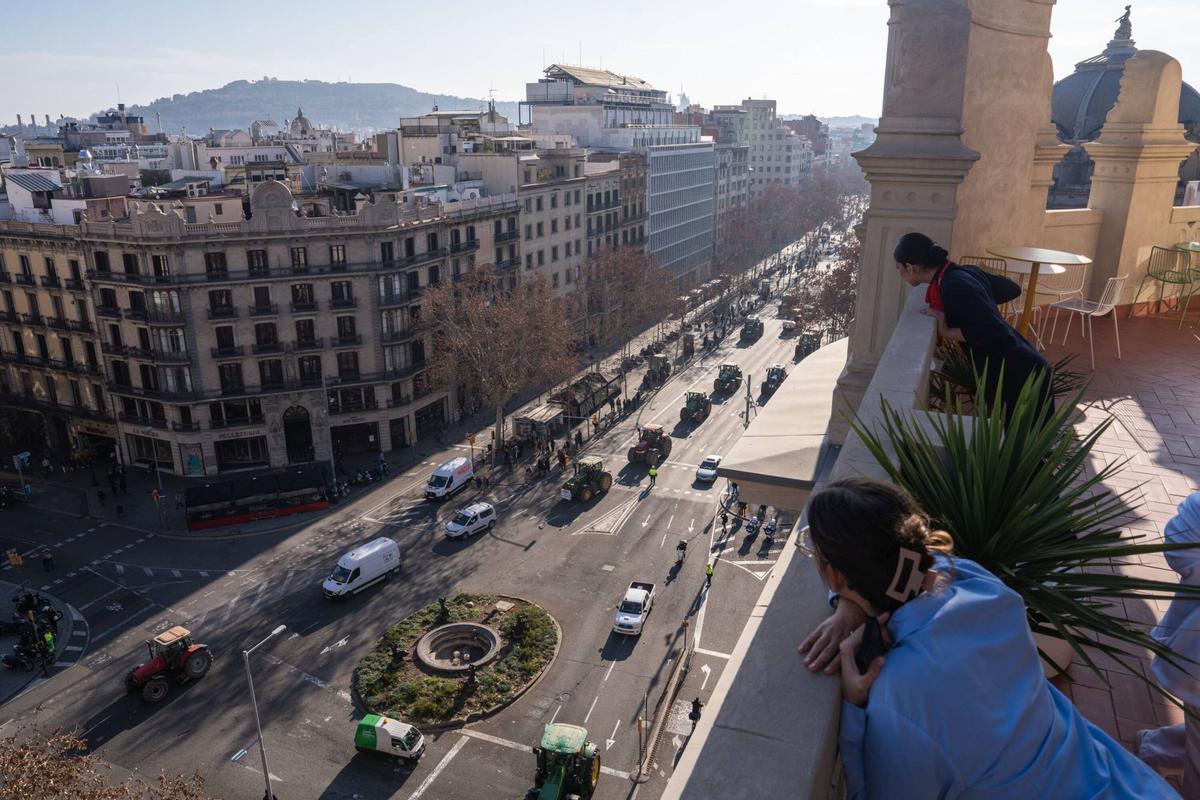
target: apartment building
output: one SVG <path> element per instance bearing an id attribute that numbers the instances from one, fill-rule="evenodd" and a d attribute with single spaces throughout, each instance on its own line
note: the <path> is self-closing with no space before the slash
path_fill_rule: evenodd
<path id="1" fill-rule="evenodd" d="M 668 270 L 681 287 L 705 281 L 711 266 L 712 250 L 714 156 L 712 142 L 702 141 L 698 125 L 675 125 L 675 110 L 663 92 L 637 77 L 590 68 L 556 64 L 545 69 L 545 77 L 527 85 L 521 113 L 528 112 L 530 124 L 535 135 L 570 134 L 581 146 L 614 153 L 638 153 L 646 158 L 646 248 L 657 264 Z"/>
<path id="2" fill-rule="evenodd" d="M 714 224 L 714 252 L 717 257 L 723 254 L 728 238 L 731 221 L 739 210 L 744 210 L 749 202 L 749 145 L 717 142 L 714 149 L 716 172 L 714 200 L 715 217 Z"/>
<path id="3" fill-rule="evenodd" d="M 776 117 L 776 100 L 763 100 L 745 99 L 740 106 L 746 111 L 745 132 L 749 139 L 749 159 L 750 179 L 749 190 L 751 199 L 761 194 L 771 185 L 795 187 L 799 185 L 801 175 L 811 170 L 812 150 L 809 142 Z"/>
<path id="4" fill-rule="evenodd" d="M 518 207 L 515 195 L 453 204 L 405 205 L 381 200 L 346 215 L 309 217 L 296 214 L 292 192 L 281 182 L 263 181 L 251 190 L 249 217 L 219 222 L 203 211 L 193 223 L 175 203 L 130 200 L 128 215 L 102 222 L 86 217 L 76 226 L 0 221 L 5 335 L 0 338 L 0 403 L 29 407 L 51 419 L 50 445 L 79 444 L 84 432 L 114 440 L 123 458 L 193 477 L 324 459 L 333 454 L 390 451 L 436 430 L 453 417 L 462 398 L 428 381 L 431 338 L 419 330 L 421 295 L 426 288 L 480 266 L 495 264 L 497 237 L 516 240 Z M 229 201 L 218 196 L 190 198 L 193 203 Z"/>
<path id="5" fill-rule="evenodd" d="M 84 274 L 85 259 L 76 226 L 0 220 L 0 428 L 0 436 L 22 446 L 44 443 L 59 451 L 69 451 L 79 444 L 95 446 L 98 452 L 108 452 L 118 438 L 104 386 L 104 375 L 91 301 Z"/>

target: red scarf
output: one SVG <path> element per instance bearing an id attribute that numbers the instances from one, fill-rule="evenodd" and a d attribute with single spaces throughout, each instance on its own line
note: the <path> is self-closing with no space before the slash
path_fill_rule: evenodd
<path id="1" fill-rule="evenodd" d="M 953 262 L 947 261 L 935 274 L 927 288 L 925 299 L 927 304 L 932 310 L 939 311 L 944 311 L 944 304 L 941 296 L 940 287 L 946 273 L 950 268 L 954 266 Z"/>

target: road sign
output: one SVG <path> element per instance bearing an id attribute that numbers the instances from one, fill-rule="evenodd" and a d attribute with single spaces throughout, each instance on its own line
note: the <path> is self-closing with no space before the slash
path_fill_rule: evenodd
<path id="1" fill-rule="evenodd" d="M 476 437 L 474 433 L 472 433 L 468 435 L 468 440 L 470 445 L 474 445 L 476 440 Z"/>

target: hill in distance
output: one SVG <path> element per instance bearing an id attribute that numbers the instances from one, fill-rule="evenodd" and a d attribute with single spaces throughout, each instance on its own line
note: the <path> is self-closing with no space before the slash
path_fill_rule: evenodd
<path id="1" fill-rule="evenodd" d="M 273 119 L 281 125 L 295 116 L 298 106 L 315 125 L 327 125 L 343 130 L 367 128 L 389 129 L 397 127 L 400 117 L 424 115 L 437 106 L 442 110 L 477 110 L 486 103 L 479 99 L 426 93 L 395 83 L 333 83 L 315 80 L 293 81 L 265 78 L 253 81 L 245 80 L 231 82 L 223 87 L 160 98 L 146 105 L 135 105 L 128 109 L 129 113 L 142 115 L 149 129 L 155 131 L 155 113 L 160 114 L 163 132 L 177 135 L 182 127 L 191 135 L 203 135 L 210 128 L 249 128 L 251 122 L 258 119 Z M 497 112 L 516 122 L 517 106 L 514 102 L 496 102 Z"/>
<path id="2" fill-rule="evenodd" d="M 831 128 L 857 128 L 864 124 L 878 125 L 878 119 L 874 118 L 856 115 L 850 116 L 841 116 L 821 117 L 820 120 Z"/>

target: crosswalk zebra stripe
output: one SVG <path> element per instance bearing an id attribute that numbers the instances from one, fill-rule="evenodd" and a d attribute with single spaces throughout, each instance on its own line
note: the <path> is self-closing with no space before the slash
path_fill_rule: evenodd
<path id="1" fill-rule="evenodd" d="M 147 567 L 144 567 L 143 570 L 146 576 L 151 576 L 151 578 L 154 574 L 153 570 Z"/>
<path id="2" fill-rule="evenodd" d="M 173 577 L 179 578 L 183 576 L 180 570 L 176 569 L 171 570 Z"/>
<path id="3" fill-rule="evenodd" d="M 123 564 L 116 564 L 115 567 L 117 574 L 124 574 L 125 569 Z"/>

